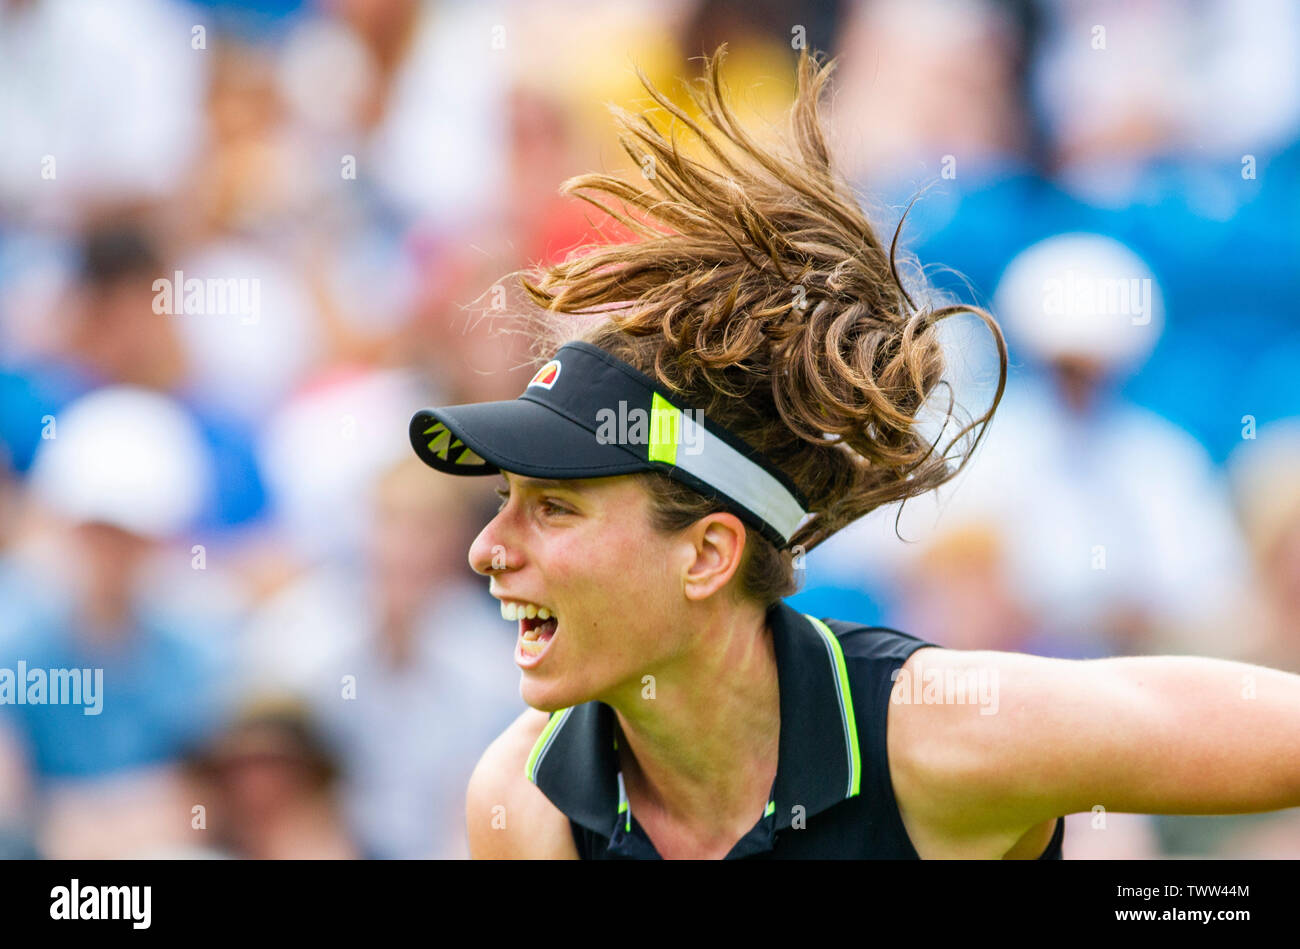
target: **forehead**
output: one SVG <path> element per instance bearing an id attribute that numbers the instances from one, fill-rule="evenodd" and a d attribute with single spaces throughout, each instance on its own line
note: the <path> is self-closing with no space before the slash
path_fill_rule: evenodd
<path id="1" fill-rule="evenodd" d="M 536 487 L 562 489 L 580 490 L 585 479 L 558 479 L 536 478 L 522 475 L 503 470 L 499 472 L 501 477 L 511 484 L 523 487 Z"/>
<path id="2" fill-rule="evenodd" d="M 562 491 L 575 494 L 592 495 L 618 489 L 627 490 L 635 480 L 628 476 L 617 476 L 575 479 L 557 479 L 535 478 L 501 470 L 500 474 L 510 486 L 521 489 Z"/>

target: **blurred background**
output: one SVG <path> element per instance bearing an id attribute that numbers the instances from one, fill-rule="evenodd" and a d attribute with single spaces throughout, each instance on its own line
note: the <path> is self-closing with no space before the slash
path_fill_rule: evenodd
<path id="1" fill-rule="evenodd" d="M 869 516 L 799 559 L 803 588 L 790 604 L 812 613 L 899 628 L 943 645 L 1077 658 L 1187 652 L 1300 671 L 1300 9 L 1288 0 L 982 0 L 507 2 L 388 0 L 0 0 L 0 668 L 103 668 L 102 713 L 71 705 L 0 705 L 0 855 L 46 857 L 191 856 L 389 858 L 465 856 L 462 791 L 479 753 L 522 710 L 509 625 L 465 560 L 469 543 L 497 507 L 488 480 L 436 477 L 409 452 L 405 424 L 419 405 L 513 398 L 529 376 L 523 340 L 498 333 L 514 294 L 503 275 L 599 238 L 587 205 L 557 196 L 562 180 L 585 171 L 627 169 L 603 103 L 645 104 L 633 64 L 687 104 L 675 77 L 698 75 L 696 56 L 729 42 L 728 78 L 748 119 L 774 122 L 789 103 L 800 46 L 842 57 L 827 107 L 838 160 L 887 237 L 915 196 L 901 240 L 943 295 L 992 308 L 1008 334 L 1012 365 L 1005 402 L 967 474 L 939 493 Z M 1300 811 L 1227 817 L 1071 816 L 1065 857 L 1300 857 Z M 989 343 L 967 323 L 949 321 L 960 401 L 978 414 L 989 392 Z"/>

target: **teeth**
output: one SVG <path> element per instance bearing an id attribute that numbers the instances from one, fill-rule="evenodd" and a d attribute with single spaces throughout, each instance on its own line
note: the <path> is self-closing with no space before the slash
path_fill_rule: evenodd
<path id="1" fill-rule="evenodd" d="M 544 620 L 554 617 L 555 613 L 547 608 L 531 603 L 520 603 L 501 600 L 500 606 L 502 618 L 509 621 L 538 618 Z"/>

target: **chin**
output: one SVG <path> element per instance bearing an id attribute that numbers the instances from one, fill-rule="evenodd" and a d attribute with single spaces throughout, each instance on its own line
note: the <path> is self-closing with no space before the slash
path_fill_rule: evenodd
<path id="1" fill-rule="evenodd" d="M 530 677 L 526 672 L 521 683 L 520 694 L 522 699 L 529 706 L 540 711 L 551 713 L 582 702 L 572 701 L 564 694 L 565 690 L 555 688 L 551 685 L 530 681 Z"/>
<path id="2" fill-rule="evenodd" d="M 596 694 L 586 689 L 578 689 L 563 683 L 538 681 L 525 672 L 522 679 L 520 690 L 521 697 L 526 704 L 535 709 L 548 713 L 583 704 L 596 698 Z"/>

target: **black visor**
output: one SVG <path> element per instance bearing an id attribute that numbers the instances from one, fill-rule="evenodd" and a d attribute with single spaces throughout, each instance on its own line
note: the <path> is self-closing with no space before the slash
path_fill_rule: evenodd
<path id="1" fill-rule="evenodd" d="M 505 471 L 536 478 L 581 479 L 659 470 L 706 496 L 714 498 L 781 548 L 807 517 L 807 499 L 781 471 L 730 432 L 704 418 L 701 411 L 680 407 L 649 377 L 590 343 L 575 342 L 564 345 L 534 376 L 517 399 L 419 410 L 411 420 L 410 442 L 421 459 L 434 468 L 454 475 L 489 475 Z"/>

